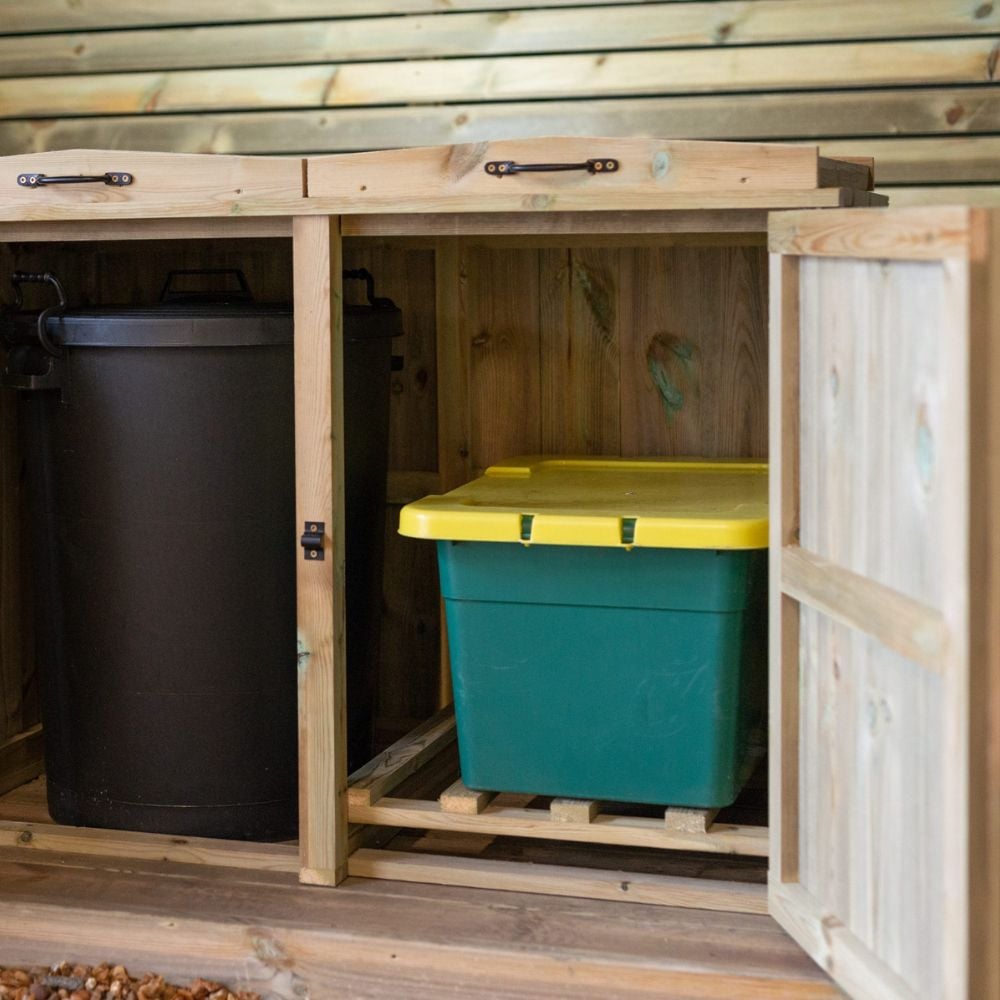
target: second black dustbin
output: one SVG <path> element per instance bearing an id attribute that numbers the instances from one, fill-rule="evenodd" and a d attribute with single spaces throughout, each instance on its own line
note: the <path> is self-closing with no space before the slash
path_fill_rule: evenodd
<path id="1" fill-rule="evenodd" d="M 31 495 L 38 658 L 41 671 L 49 808 L 61 823 L 232 838 L 269 838 L 294 833 L 297 812 L 295 560 L 298 556 L 294 515 L 293 328 L 291 310 L 224 295 L 196 301 L 174 298 L 150 308 L 115 307 L 15 314 L 3 331 L 10 348 L 5 382 L 21 392 L 22 439 Z M 383 305 L 380 325 L 373 309 L 347 324 L 345 417 L 348 459 L 348 537 L 368 538 L 373 506 L 384 517 L 387 406 L 391 337 L 399 328 L 398 313 Z M 364 656 L 349 666 L 350 728 L 355 755 L 365 757 L 370 747 L 374 665 Z M 382 573 L 379 551 L 376 560 L 349 562 L 349 585 L 369 593 Z M 348 627 L 359 653 L 365 643 Z M 374 627 L 366 617 L 359 635 Z"/>

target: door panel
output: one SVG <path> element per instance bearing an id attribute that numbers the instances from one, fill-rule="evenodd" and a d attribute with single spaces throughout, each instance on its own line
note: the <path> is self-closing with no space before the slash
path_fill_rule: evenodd
<path id="1" fill-rule="evenodd" d="M 946 585 L 943 574 L 956 565 L 955 553 L 940 543 L 948 528 L 948 499 L 963 487 L 964 461 L 960 446 L 965 425 L 965 337 L 954 332 L 967 329 L 965 266 L 951 261 L 927 262 L 803 258 L 800 263 L 801 497 L 800 546 L 837 564 L 941 610 Z"/>
<path id="2" fill-rule="evenodd" d="M 771 430 L 772 480 L 771 624 L 772 832 L 771 908 L 777 918 L 853 997 L 966 998 L 970 979 L 969 837 L 970 615 L 969 495 L 976 448 L 970 417 L 971 284 L 977 260 L 977 214 L 966 209 L 781 213 L 772 224 Z"/>

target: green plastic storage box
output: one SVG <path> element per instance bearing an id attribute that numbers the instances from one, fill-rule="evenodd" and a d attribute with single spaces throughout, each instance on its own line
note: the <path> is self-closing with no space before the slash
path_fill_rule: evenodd
<path id="1" fill-rule="evenodd" d="M 444 496 L 432 496 L 403 508 L 400 532 L 437 541 L 451 660 L 462 778 L 470 788 L 566 797 L 706 807 L 723 807 L 734 801 L 754 761 L 754 734 L 764 723 L 766 680 L 767 467 L 762 463 L 659 460 L 518 458 L 491 467 L 482 478 Z"/>

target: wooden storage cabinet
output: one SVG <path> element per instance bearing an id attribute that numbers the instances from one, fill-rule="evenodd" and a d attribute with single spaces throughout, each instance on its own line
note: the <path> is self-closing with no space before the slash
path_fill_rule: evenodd
<path id="1" fill-rule="evenodd" d="M 343 441 L 340 405 L 341 265 L 381 258 L 407 262 L 406 295 L 419 306 L 429 384 L 420 419 L 398 421 L 413 465 L 390 480 L 390 500 L 453 487 L 496 459 L 518 451 L 766 456 L 772 462 L 770 906 L 781 923 L 853 996 L 999 997 L 1000 687 L 997 677 L 996 406 L 991 398 L 994 241 L 991 215 L 967 210 L 840 211 L 873 204 L 870 163 L 825 161 L 798 147 L 561 138 L 282 161 L 111 153 L 65 153 L 1 160 L 0 238 L 17 260 L 37 266 L 51 254 L 103 282 L 115 253 L 140 295 L 142 269 L 124 264 L 139 245 L 145 257 L 227 262 L 247 251 L 266 288 L 293 290 L 296 310 L 297 521 L 325 520 L 330 559 L 299 565 L 300 845 L 174 845 L 147 835 L 32 827 L 34 844 L 121 856 L 203 857 L 216 864 L 297 869 L 304 882 L 333 885 L 349 874 L 617 898 L 761 913 L 767 903 L 761 887 L 708 880 L 454 858 L 382 849 L 378 830 L 396 826 L 537 836 L 557 841 L 600 842 L 616 829 L 656 846 L 727 853 L 764 837 L 763 829 L 625 824 L 584 803 L 543 810 L 467 799 L 453 786 L 451 807 L 413 791 L 394 798 L 408 774 L 453 768 L 438 752 L 450 739 L 447 715 L 435 718 L 348 785 L 344 741 Z M 131 188 L 15 189 L 11 176 L 29 169 L 55 174 L 130 169 L 137 179 Z M 621 169 L 600 177 L 581 172 L 496 177 L 486 162 L 580 162 L 591 157 L 616 158 Z M 25 656 L 5 611 L 4 656 Z M 23 778 L 28 741 L 20 740 L 6 770 Z M 430 309 L 420 289 L 433 277 L 433 348 Z M 17 562 L 4 551 L 5 581 L 17 576 Z M 3 834 L 11 844 L 25 827 L 7 823 Z"/>

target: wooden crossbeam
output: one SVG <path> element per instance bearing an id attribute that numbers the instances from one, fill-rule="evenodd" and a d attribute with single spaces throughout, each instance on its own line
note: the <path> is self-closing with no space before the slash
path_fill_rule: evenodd
<path id="1" fill-rule="evenodd" d="M 448 706 L 388 748 L 363 767 L 349 777 L 348 800 L 350 807 L 371 806 L 394 789 L 456 738 L 455 723 L 453 709 Z"/>

